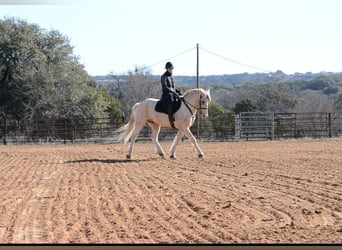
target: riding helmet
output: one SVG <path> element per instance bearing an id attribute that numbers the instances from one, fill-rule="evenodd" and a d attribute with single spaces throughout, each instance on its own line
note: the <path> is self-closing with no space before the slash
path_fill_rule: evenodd
<path id="1" fill-rule="evenodd" d="M 165 66 L 166 69 L 170 69 L 168 68 L 174 69 L 174 68 L 171 62 L 167 62 Z"/>

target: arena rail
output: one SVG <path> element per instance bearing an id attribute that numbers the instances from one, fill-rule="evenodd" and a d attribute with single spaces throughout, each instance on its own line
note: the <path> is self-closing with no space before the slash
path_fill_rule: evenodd
<path id="1" fill-rule="evenodd" d="M 325 138 L 342 137 L 342 114 L 334 113 L 281 113 L 259 112 L 247 112 L 227 117 L 216 117 L 200 118 L 199 128 L 197 122 L 191 128 L 192 132 L 202 141 L 273 140 L 297 138 Z M 51 121 L 37 121 L 33 124 L 28 124 L 16 122 L 0 122 L 0 141 L 3 144 L 61 144 L 84 143 L 118 143 L 115 130 L 121 126 L 127 121 L 122 117 L 115 118 L 97 118 Z M 159 139 L 163 141 L 173 140 L 177 130 L 172 129 L 162 128 L 160 134 Z M 151 129 L 146 125 L 138 136 L 138 141 L 150 141 Z"/>

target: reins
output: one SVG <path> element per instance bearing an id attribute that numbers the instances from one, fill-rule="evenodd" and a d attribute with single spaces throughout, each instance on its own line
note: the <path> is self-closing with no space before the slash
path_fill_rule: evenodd
<path id="1" fill-rule="evenodd" d="M 191 109 L 188 104 L 189 104 L 193 107 L 195 108 L 191 103 L 187 101 L 183 98 L 182 101 L 183 101 L 185 105 L 188 109 L 190 112 L 192 116 L 193 114 L 193 113 Z"/>
<path id="2" fill-rule="evenodd" d="M 199 107 L 197 107 L 188 101 L 183 98 L 182 101 L 183 101 L 185 105 L 188 109 L 190 112 L 192 116 L 193 114 L 193 113 L 190 107 L 189 106 L 189 105 L 195 109 L 198 110 L 204 109 L 205 110 L 209 108 L 202 107 L 201 104 L 202 103 L 201 100 L 203 98 L 201 94 L 200 96 Z"/>

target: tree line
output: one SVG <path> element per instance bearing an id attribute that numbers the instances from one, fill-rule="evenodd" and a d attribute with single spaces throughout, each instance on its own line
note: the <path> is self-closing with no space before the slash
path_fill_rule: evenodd
<path id="1" fill-rule="evenodd" d="M 250 106 L 237 111 L 295 112 L 301 113 L 306 112 L 317 112 L 342 113 L 342 77 L 333 75 L 329 76 L 320 76 L 309 81 L 296 81 L 274 82 L 270 81 L 263 84 L 259 84 L 247 83 L 235 85 L 212 85 L 212 90 L 215 101 L 221 105 L 225 109 L 234 109 L 235 105 L 239 103 L 240 107 L 244 102 L 254 107 L 252 111 Z"/>
<path id="2" fill-rule="evenodd" d="M 254 82 L 237 84 L 201 84 L 201 87 L 211 89 L 212 102 L 209 107 L 209 113 L 210 117 L 229 117 L 242 112 L 295 112 L 299 113 L 310 112 L 317 112 L 342 113 L 342 76 L 330 75 L 332 76 L 320 76 L 308 81 L 293 81 L 277 82 L 269 81 L 262 84 L 255 84 Z M 123 112 L 128 115 L 132 106 L 136 103 L 148 97 L 160 98 L 161 94 L 160 77 L 154 76 L 143 67 L 138 67 L 126 75 L 119 75 L 111 74 L 111 80 L 107 81 L 104 86 L 108 89 L 112 96 L 119 100 L 122 104 Z M 186 83 L 185 85 L 176 85 L 184 91 L 194 87 Z M 177 84 L 177 75 L 174 76 Z"/>
<path id="3" fill-rule="evenodd" d="M 6 18 L 0 21 L 0 117 L 3 124 L 14 121 L 18 124 L 29 126 L 37 121 L 45 121 L 72 120 L 87 117 L 112 117 L 121 116 L 121 104 L 111 96 L 107 89 L 97 86 L 96 82 L 88 74 L 73 53 L 73 49 L 68 38 L 56 30 L 47 31 L 34 24 L 30 24 L 23 20 L 12 18 Z"/>

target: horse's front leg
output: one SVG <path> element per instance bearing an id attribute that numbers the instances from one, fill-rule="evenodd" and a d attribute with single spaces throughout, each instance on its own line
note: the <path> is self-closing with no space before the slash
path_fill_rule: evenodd
<path id="1" fill-rule="evenodd" d="M 196 139 L 191 132 L 189 128 L 186 128 L 185 133 L 185 134 L 191 141 L 195 147 L 199 158 L 203 158 L 204 156 L 204 155 L 198 144 Z"/>
<path id="2" fill-rule="evenodd" d="M 184 132 L 180 130 L 178 130 L 178 131 L 171 146 L 169 152 L 171 160 L 172 159 L 176 159 L 175 152 L 176 147 L 177 145 L 184 135 Z"/>

